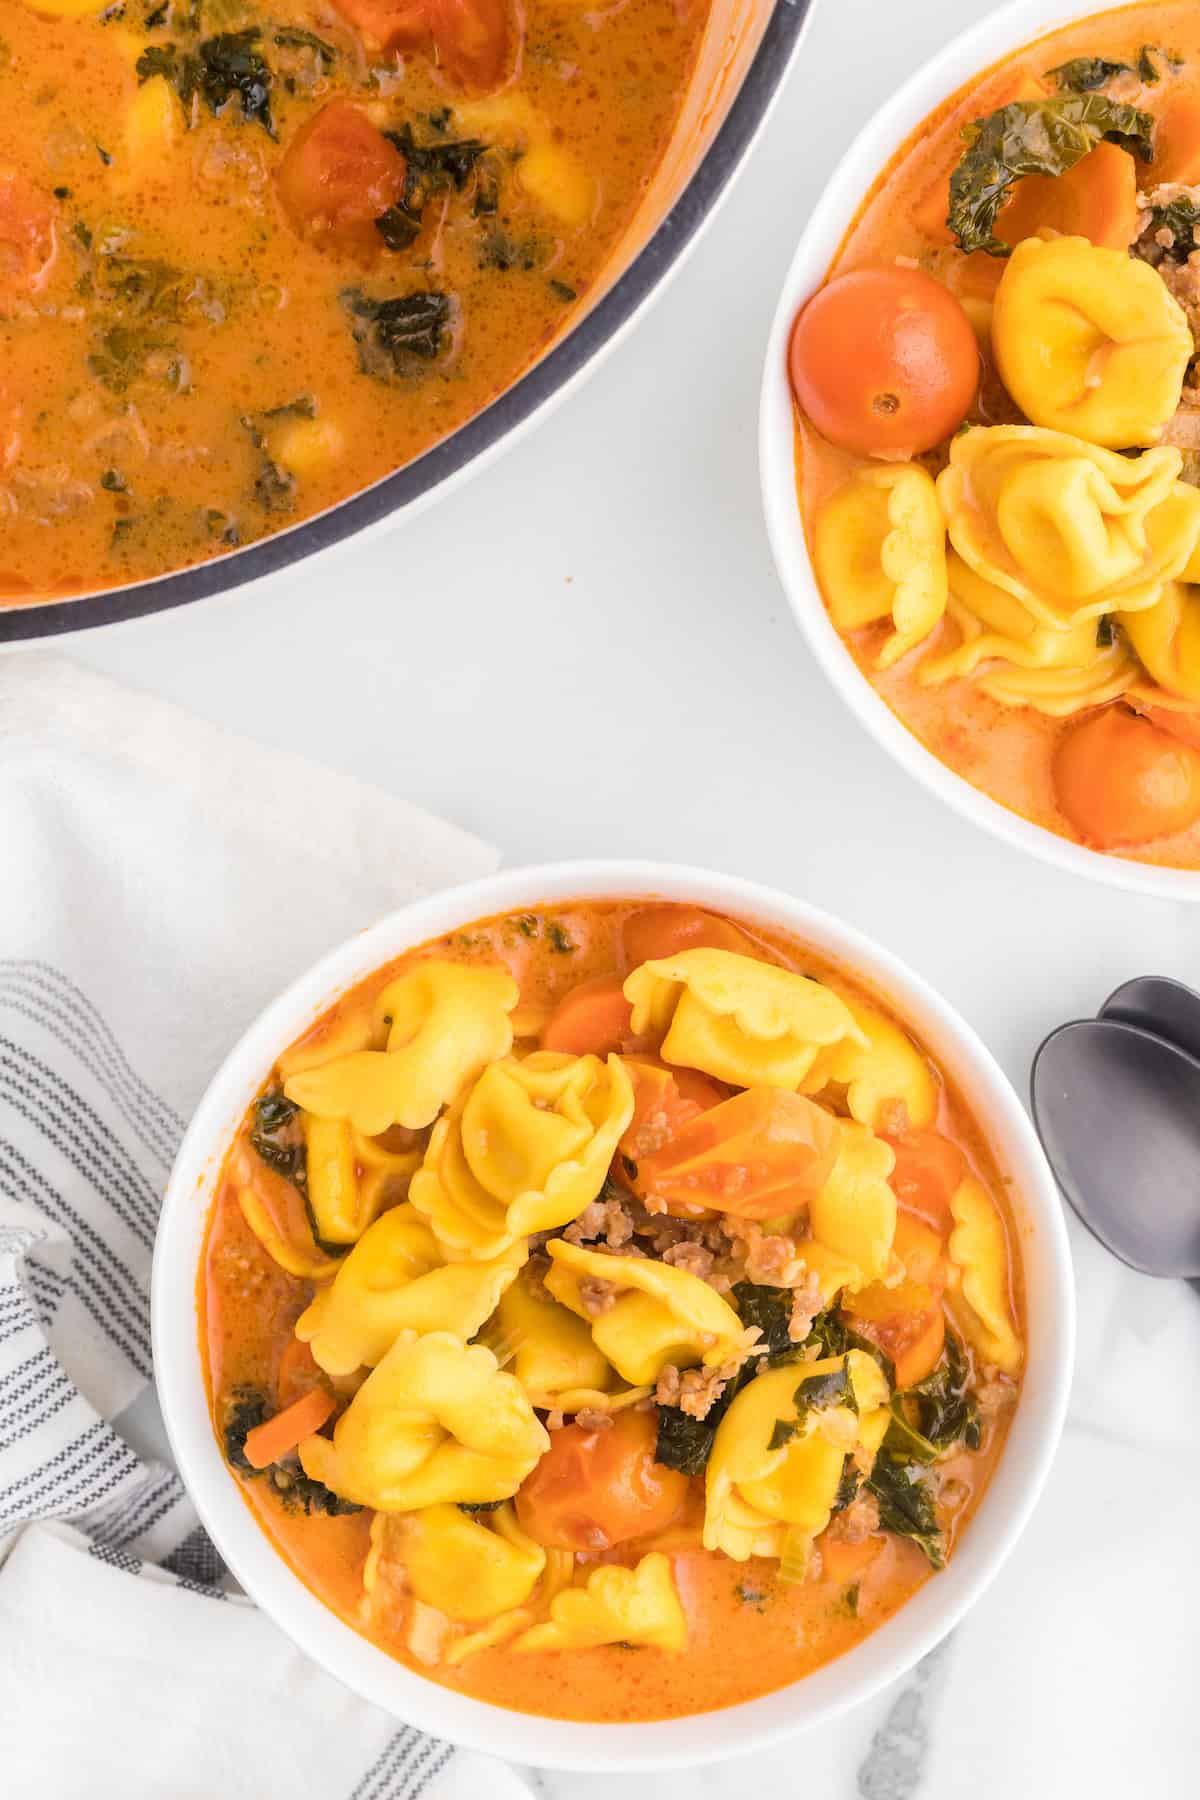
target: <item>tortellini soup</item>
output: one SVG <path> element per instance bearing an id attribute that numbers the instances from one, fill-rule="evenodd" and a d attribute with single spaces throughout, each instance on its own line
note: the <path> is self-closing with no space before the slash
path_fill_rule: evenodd
<path id="1" fill-rule="evenodd" d="M 483 410 L 559 338 L 597 291 L 675 130 L 708 17 L 708 0 L 629 0 L 592 7 L 568 0 L 0 0 L 0 520 L 0 606 L 133 583 L 225 554 L 311 518 L 418 457 Z"/>
<path id="2" fill-rule="evenodd" d="M 331 1610 L 381 1648 L 431 1680 L 512 1709 L 570 1719 L 643 1721 L 730 1705 L 795 1681 L 862 1640 L 951 1559 L 1003 1449 L 1026 1359 L 1020 1259 L 1002 1180 L 952 1081 L 883 998 L 778 932 L 691 907 L 635 900 L 582 903 L 488 919 L 411 951 L 346 994 L 271 1070 L 226 1158 L 209 1222 L 201 1285 L 203 1350 L 214 1430 L 247 1503 L 281 1555 Z"/>
<path id="3" fill-rule="evenodd" d="M 955 772 L 1016 813 L 1087 847 L 1150 862 L 1200 869 L 1200 54 L 1200 22 L 1192 5 L 1131 5 L 1055 32 L 974 79 L 921 125 L 866 198 L 822 287 L 799 312 L 790 342 L 800 500 L 815 572 L 831 619 L 864 675 L 913 734 Z"/>

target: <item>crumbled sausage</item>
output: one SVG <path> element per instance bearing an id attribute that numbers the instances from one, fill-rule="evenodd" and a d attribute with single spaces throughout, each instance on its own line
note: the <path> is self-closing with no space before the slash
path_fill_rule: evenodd
<path id="1" fill-rule="evenodd" d="M 702 1421 L 722 1394 L 728 1382 L 736 1376 L 741 1365 L 740 1358 L 713 1369 L 690 1369 L 681 1373 L 674 1365 L 667 1364 L 659 1375 L 655 1396 L 659 1405 L 676 1407 L 686 1415 Z"/>
<path id="2" fill-rule="evenodd" d="M 579 1282 L 579 1295 L 581 1303 L 588 1314 L 594 1318 L 609 1311 L 615 1303 L 617 1296 L 617 1288 L 614 1283 L 598 1277 L 584 1276 Z"/>
<path id="3" fill-rule="evenodd" d="M 815 1318 L 822 1309 L 823 1302 L 819 1277 L 812 1271 L 807 1271 L 803 1281 L 793 1290 L 791 1314 L 789 1324 L 789 1337 L 792 1342 L 801 1342 L 809 1335 Z"/>
<path id="4" fill-rule="evenodd" d="M 831 1540 L 835 1539 L 850 1544 L 858 1544 L 880 1530 L 880 1514 L 877 1500 L 869 1493 L 857 1497 L 832 1519 L 827 1529 L 827 1534 Z"/>
<path id="5" fill-rule="evenodd" d="M 574 1422 L 585 1430 L 590 1431 L 609 1429 L 613 1422 L 612 1413 L 595 1408 L 582 1408 L 576 1413 Z"/>
<path id="6" fill-rule="evenodd" d="M 696 1276 L 702 1280 L 707 1280 L 712 1271 L 715 1260 L 713 1253 L 698 1242 L 685 1240 L 673 1245 L 662 1253 L 662 1262 Z"/>
<path id="7" fill-rule="evenodd" d="M 618 1199 L 609 1198 L 592 1201 L 563 1233 L 565 1240 L 577 1245 L 603 1238 L 609 1249 L 618 1249 L 628 1244 L 634 1236 L 634 1222 L 625 1204 Z"/>

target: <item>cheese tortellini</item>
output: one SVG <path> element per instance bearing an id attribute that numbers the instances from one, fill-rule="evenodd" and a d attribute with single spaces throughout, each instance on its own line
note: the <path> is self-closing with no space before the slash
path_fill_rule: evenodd
<path id="1" fill-rule="evenodd" d="M 496 1256 L 523 1234 L 561 1227 L 575 1218 L 599 1192 L 618 1143 L 633 1115 L 633 1084 L 621 1059 L 536 1052 L 521 1060 L 509 1057 L 489 1067 L 466 1098 L 435 1125 L 422 1169 L 414 1176 L 409 1191 L 412 1204 L 426 1217 L 449 1257 L 483 1258 Z"/>
<path id="2" fill-rule="evenodd" d="M 514 1649 L 524 1652 L 590 1648 L 613 1643 L 648 1646 L 670 1651 L 683 1651 L 687 1640 L 686 1618 L 675 1587 L 668 1558 L 656 1550 L 643 1557 L 634 1569 L 605 1564 L 592 1570 L 583 1587 L 566 1589 L 551 1601 L 549 1621 L 532 1627 L 514 1640 Z"/>
<path id="3" fill-rule="evenodd" d="M 326 1120 L 303 1114 L 308 1195 L 320 1240 L 327 1243 L 354 1244 L 386 1205 L 403 1199 L 409 1180 L 422 1160 L 419 1151 L 394 1151 L 354 1130 L 345 1120 Z"/>
<path id="4" fill-rule="evenodd" d="M 486 1503 L 511 1498 L 549 1446 L 549 1439 L 517 1378 L 499 1369 L 495 1356 L 482 1345 L 466 1345 L 448 1332 L 402 1335 L 370 1374 L 337 1422 L 332 1439 L 316 1434 L 303 1440 L 298 1450 L 304 1472 L 342 1497 L 383 1512 L 406 1512 L 443 1503 Z"/>
<path id="5" fill-rule="evenodd" d="M 847 1039 L 820 1054 L 801 1086 L 802 1093 L 817 1094 L 829 1084 L 845 1085 L 847 1106 L 853 1119 L 873 1128 L 879 1126 L 881 1111 L 888 1103 L 903 1102 L 910 1124 L 921 1128 L 932 1123 L 937 1111 L 939 1088 L 927 1059 L 903 1030 L 880 1010 L 845 996 L 845 1002 L 866 1042 L 862 1043 Z"/>
<path id="6" fill-rule="evenodd" d="M 932 477 L 918 465 L 861 468 L 821 506 L 815 521 L 813 551 L 817 576 L 835 627 L 844 633 L 889 617 L 895 627 L 877 657 L 877 667 L 888 668 L 933 631 L 943 616 L 947 600 L 945 530 Z"/>
<path id="7" fill-rule="evenodd" d="M 1200 703 L 1200 588 L 1173 581 L 1165 584 L 1161 596 L 1153 607 L 1143 612 L 1120 615 L 1120 623 L 1143 667 L 1155 683 L 1169 694 L 1190 702 Z"/>
<path id="8" fill-rule="evenodd" d="M 868 1459 L 879 1448 L 890 1417 L 888 1386 L 876 1361 L 864 1351 L 852 1350 L 842 1357 L 787 1364 L 761 1373 L 738 1394 L 718 1427 L 707 1471 L 703 1545 L 743 1562 L 752 1556 L 780 1557 L 817 1536 L 829 1523 L 848 1455 L 860 1450 Z"/>
<path id="9" fill-rule="evenodd" d="M 681 1368 L 701 1364 L 716 1367 L 741 1357 L 747 1334 L 737 1313 L 708 1283 L 682 1269 L 649 1258 L 605 1255 L 557 1239 L 546 1245 L 554 1263 L 546 1277 L 546 1286 L 556 1299 L 590 1323 L 594 1344 L 624 1379 L 634 1386 L 653 1384 L 667 1363 Z M 586 1281 L 608 1283 L 615 1291 L 610 1305 L 594 1313 L 585 1305 L 581 1284 Z"/>
<path id="10" fill-rule="evenodd" d="M 320 1119 L 345 1120 L 367 1137 L 377 1136 L 396 1124 L 415 1131 L 428 1126 L 489 1063 L 509 1053 L 513 1040 L 510 1015 L 519 997 L 518 986 L 505 968 L 454 963 L 430 958 L 419 962 L 382 990 L 375 1004 L 376 1020 L 388 1030 L 386 1051 L 363 1049 L 291 1075 L 285 1082 L 286 1097 Z"/>
<path id="11" fill-rule="evenodd" d="M 1016 1374 L 1022 1360 L 1022 1346 L 1014 1325 L 1008 1285 L 1008 1257 L 1005 1228 L 997 1206 L 985 1187 L 974 1177 L 966 1178 L 951 1199 L 951 1211 L 956 1223 L 949 1240 L 949 1256 L 967 1306 L 964 1328 L 982 1355 L 1008 1375 Z"/>
<path id="12" fill-rule="evenodd" d="M 332 1283 L 321 1289 L 297 1322 L 294 1335 L 309 1344 L 315 1361 L 328 1375 L 343 1376 L 378 1364 L 402 1332 L 450 1332 L 465 1342 L 474 1336 L 489 1318 L 526 1259 L 527 1249 L 522 1239 L 491 1261 L 445 1265 L 434 1233 L 412 1206 L 404 1205 L 391 1209 L 371 1226 L 341 1265 Z"/>
<path id="13" fill-rule="evenodd" d="M 895 1163 L 894 1151 L 868 1127 L 855 1121 L 842 1121 L 840 1128 L 840 1148 L 832 1173 L 810 1204 L 809 1223 L 812 1239 L 856 1270 L 854 1278 L 847 1277 L 847 1285 L 860 1286 L 886 1276 L 896 1224 L 896 1198 L 888 1180 Z"/>
<path id="14" fill-rule="evenodd" d="M 1059 630 L 1111 611 L 1138 611 L 1155 604 L 1164 582 L 1181 574 L 1200 540 L 1200 491 L 1177 480 L 1182 466 L 1179 450 L 1164 446 L 1127 458 L 1059 432 L 1021 426 L 970 429 L 952 440 L 949 465 L 938 478 L 938 491 L 952 545 L 964 563 L 986 582 L 1014 597 L 1036 621 Z"/>
<path id="15" fill-rule="evenodd" d="M 865 1047 L 866 1041 L 845 1002 L 828 986 L 775 965 L 725 950 L 700 948 L 645 963 L 628 976 L 623 989 L 632 1006 L 632 1029 L 635 1034 L 662 1034 L 661 1055 L 665 1062 L 689 1066 L 739 1087 L 770 1086 L 794 1090 L 806 1078 L 820 1051 L 848 1039 Z"/>
<path id="16" fill-rule="evenodd" d="M 1179 404 L 1184 375 L 1195 348 L 1184 311 L 1153 267 L 1119 250 L 1095 246 L 1083 237 L 1062 237 L 1048 241 L 1030 236 L 1014 248 L 996 293 L 991 326 L 993 351 L 1004 386 L 1033 424 L 1072 434 L 1113 450 L 1156 444 Z"/>
<path id="17" fill-rule="evenodd" d="M 605 1355 L 594 1342 L 588 1322 L 553 1298 L 540 1282 L 520 1276 L 506 1289 L 498 1307 L 498 1323 L 502 1341 L 513 1346 L 512 1370 L 527 1392 L 548 1406 L 562 1409 L 563 1397 L 585 1392 L 591 1405 L 613 1385 L 613 1371 Z"/>
<path id="18" fill-rule="evenodd" d="M 439 1504 L 401 1515 L 387 1515 L 378 1547 L 380 1554 L 401 1564 L 415 1598 L 461 1624 L 487 1620 L 526 1604 L 546 1567 L 546 1552 L 521 1530 L 512 1508 L 506 1505 L 489 1514 L 471 1516 L 456 1505 Z"/>

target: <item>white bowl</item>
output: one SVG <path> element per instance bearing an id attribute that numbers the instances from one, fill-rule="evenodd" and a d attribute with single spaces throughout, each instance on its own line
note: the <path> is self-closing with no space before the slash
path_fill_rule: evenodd
<path id="1" fill-rule="evenodd" d="M 331 952 L 271 1004 L 229 1054 L 196 1110 L 168 1184 L 156 1242 L 152 1297 L 153 1346 L 158 1393 L 179 1470 L 215 1543 L 246 1590 L 304 1652 L 349 1687 L 397 1717 L 438 1736 L 524 1764 L 597 1771 L 687 1766 L 760 1747 L 841 1713 L 905 1672 L 950 1630 L 996 1572 L 1018 1537 L 1043 1485 L 1061 1430 L 1069 1387 L 1074 1335 L 1074 1300 L 1067 1240 L 1057 1192 L 1027 1116 L 994 1060 L 969 1028 L 921 979 L 873 942 L 814 908 L 766 887 L 704 871 L 638 862 L 569 862 L 499 874 L 405 907 Z M 948 1567 L 860 1645 L 796 1685 L 724 1710 L 660 1722 L 604 1725 L 545 1719 L 502 1709 L 447 1689 L 401 1665 L 341 1622 L 293 1574 L 256 1522 L 221 1454 L 210 1420 L 199 1353 L 196 1280 L 206 1220 L 225 1150 L 278 1054 L 350 986 L 409 948 L 488 915 L 568 900 L 624 896 L 688 901 L 782 928 L 875 986 L 912 1025 L 961 1089 L 1010 1181 L 1024 1267 L 1030 1355 L 1024 1385 L 1005 1451 L 975 1517 Z"/>
<path id="2" fill-rule="evenodd" d="M 797 619 L 822 670 L 863 725 L 901 766 L 970 820 L 1014 846 L 1072 872 L 1130 890 L 1167 899 L 1200 901 L 1200 873 L 1136 862 L 1080 846 L 1012 812 L 956 774 L 909 732 L 858 668 L 827 614 L 812 568 L 797 500 L 792 399 L 787 370 L 787 351 L 792 323 L 802 303 L 820 287 L 849 227 L 878 176 L 921 122 L 964 83 L 1032 40 L 1103 8 L 1064 0 L 1014 0 L 956 38 L 908 80 L 860 132 L 830 178 L 802 236 L 785 281 L 768 340 L 760 403 L 759 438 L 760 477 L 768 532 L 778 572 Z"/>

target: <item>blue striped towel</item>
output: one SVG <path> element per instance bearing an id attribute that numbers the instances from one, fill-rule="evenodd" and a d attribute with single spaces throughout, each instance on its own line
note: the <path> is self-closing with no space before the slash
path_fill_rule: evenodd
<path id="1" fill-rule="evenodd" d="M 0 891 L 0 1787 L 8 1800 L 290 1795 L 295 1800 L 407 1800 L 528 1793 L 511 1772 L 402 1728 L 314 1669 L 230 1584 L 176 1474 L 130 1442 L 154 1434 L 148 1288 L 158 1203 L 186 1117 L 221 1055 L 270 995 L 329 944 L 403 900 L 492 866 L 486 847 L 404 803 L 223 733 L 53 657 L 0 658 L 0 836 L 8 863 Z"/>

